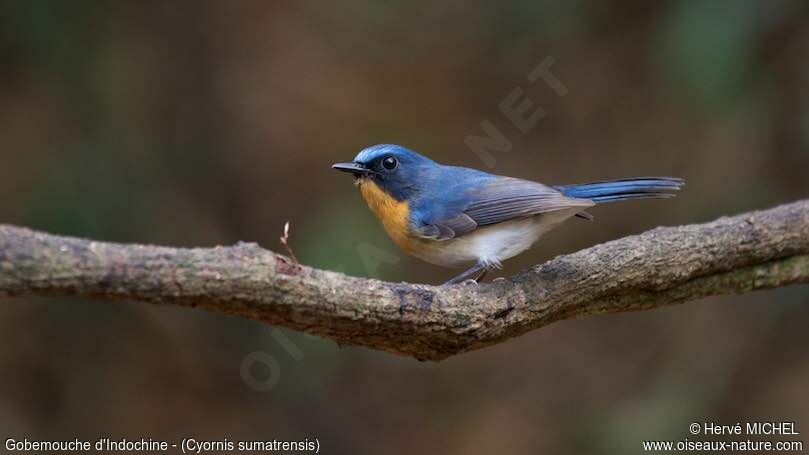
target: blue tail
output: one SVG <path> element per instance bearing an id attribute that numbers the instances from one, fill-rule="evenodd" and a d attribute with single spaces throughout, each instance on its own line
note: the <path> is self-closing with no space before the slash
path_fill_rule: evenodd
<path id="1" fill-rule="evenodd" d="M 662 177 L 642 177 L 580 184 L 562 185 L 554 187 L 566 196 L 571 197 L 589 199 L 597 203 L 644 198 L 666 198 L 675 196 L 674 192 L 680 189 L 685 183 L 682 178 Z"/>

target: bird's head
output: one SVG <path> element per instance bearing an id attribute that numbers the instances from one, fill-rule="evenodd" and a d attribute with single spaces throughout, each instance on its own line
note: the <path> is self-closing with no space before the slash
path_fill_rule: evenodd
<path id="1" fill-rule="evenodd" d="M 402 146 L 389 144 L 381 144 L 369 147 L 359 152 L 352 162 L 334 164 L 331 168 L 351 173 L 355 176 L 355 182 L 360 185 L 373 183 L 386 193 L 398 201 L 404 201 L 418 193 L 424 181 L 432 176 L 432 171 L 440 166 L 432 160 Z"/>

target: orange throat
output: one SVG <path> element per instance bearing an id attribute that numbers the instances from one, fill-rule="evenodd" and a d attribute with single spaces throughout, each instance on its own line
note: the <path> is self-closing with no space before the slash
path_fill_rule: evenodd
<path id="1" fill-rule="evenodd" d="M 374 214 L 381 222 L 388 235 L 399 247 L 408 253 L 412 251 L 413 243 L 408 235 L 409 231 L 408 219 L 409 217 L 409 207 L 407 201 L 398 201 L 383 190 L 372 180 L 368 178 L 359 178 L 356 182 L 366 203 Z"/>

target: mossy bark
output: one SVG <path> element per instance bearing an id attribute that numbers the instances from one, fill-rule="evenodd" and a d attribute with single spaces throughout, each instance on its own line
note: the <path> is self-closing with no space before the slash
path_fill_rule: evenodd
<path id="1" fill-rule="evenodd" d="M 491 345 L 559 320 L 591 314 L 649 309 L 717 295 L 752 291 L 809 282 L 809 199 L 763 211 L 722 218 L 705 224 L 660 228 L 558 257 L 507 279 L 485 284 L 441 287 L 358 278 L 299 265 L 288 258 L 246 242 L 227 247 L 189 249 L 119 244 L 52 235 L 14 226 L 0 225 L 0 296 L 47 295 L 72 295 L 103 299 L 122 299 L 202 308 L 284 326 L 334 339 L 341 344 L 359 345 L 425 360 L 439 360 L 455 354 Z"/>

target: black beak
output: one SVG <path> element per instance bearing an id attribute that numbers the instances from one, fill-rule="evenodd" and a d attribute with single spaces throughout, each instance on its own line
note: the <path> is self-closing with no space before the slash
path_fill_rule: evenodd
<path id="1" fill-rule="evenodd" d="M 332 165 L 332 168 L 340 171 L 352 173 L 356 176 L 367 175 L 374 172 L 361 164 L 352 162 L 348 162 L 346 163 L 336 163 Z"/>

